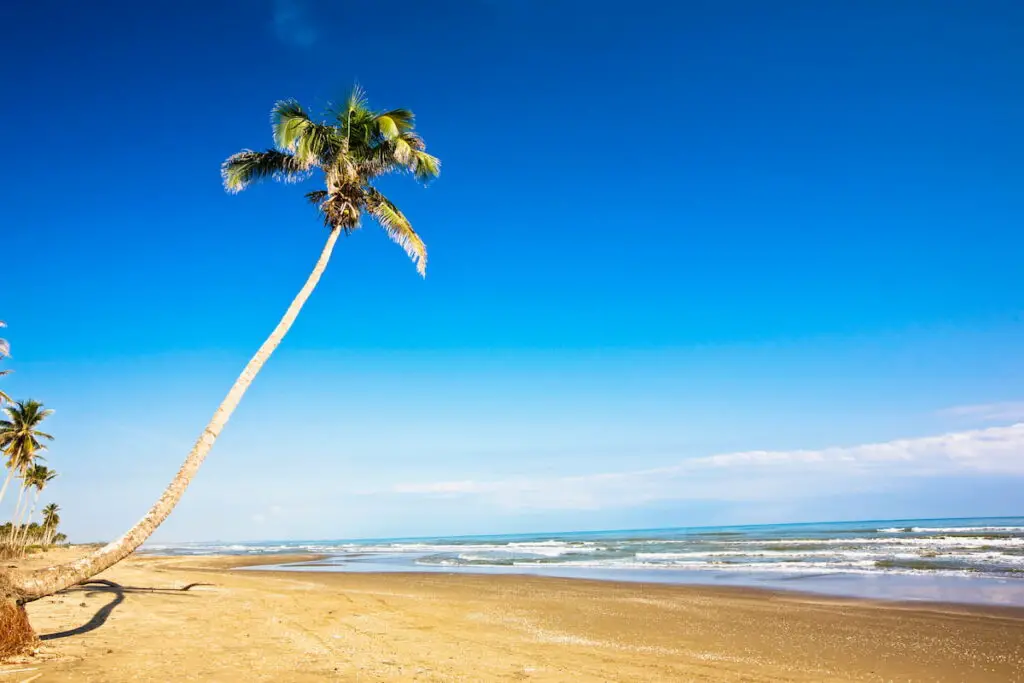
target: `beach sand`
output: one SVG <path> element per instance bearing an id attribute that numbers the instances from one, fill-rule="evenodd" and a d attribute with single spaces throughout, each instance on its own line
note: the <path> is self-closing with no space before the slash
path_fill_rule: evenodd
<path id="1" fill-rule="evenodd" d="M 1024 681 L 1024 610 L 942 605 L 902 605 L 736 589 L 600 582 L 519 576 L 293 573 L 231 569 L 254 558 L 135 556 L 101 576 L 119 586 L 83 586 L 29 605 L 30 620 L 44 640 L 38 655 L 0 668 L 0 681 L 74 681 L 276 681 L 783 681 Z M 211 583 L 184 592 L 178 589 L 190 583 Z"/>

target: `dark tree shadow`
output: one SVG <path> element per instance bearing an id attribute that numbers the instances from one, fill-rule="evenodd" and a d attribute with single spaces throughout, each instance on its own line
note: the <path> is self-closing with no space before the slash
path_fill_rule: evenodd
<path id="1" fill-rule="evenodd" d="M 98 610 L 88 622 L 72 629 L 43 635 L 38 638 L 43 641 L 49 641 L 79 635 L 93 631 L 103 626 L 111 614 L 125 599 L 126 594 L 133 593 L 152 593 L 175 594 L 181 595 L 195 586 L 208 586 L 214 584 L 200 583 L 193 583 L 179 589 L 148 588 L 124 586 L 108 580 L 95 579 L 87 581 L 61 592 L 62 596 L 74 593 L 84 593 L 86 598 L 100 595 L 109 594 L 115 596 L 112 600 Z M 85 586 L 102 586 L 89 588 Z"/>

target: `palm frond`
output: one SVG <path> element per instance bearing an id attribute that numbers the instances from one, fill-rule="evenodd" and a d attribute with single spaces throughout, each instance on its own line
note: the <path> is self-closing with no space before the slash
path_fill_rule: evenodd
<path id="1" fill-rule="evenodd" d="M 345 112 L 369 113 L 369 108 L 368 99 L 365 91 L 358 83 L 354 84 L 345 101 Z"/>
<path id="2" fill-rule="evenodd" d="M 328 192 L 323 190 L 318 190 L 304 194 L 305 198 L 312 204 L 318 206 L 321 204 L 328 195 Z"/>
<path id="3" fill-rule="evenodd" d="M 333 118 L 343 135 L 347 135 L 352 118 L 352 114 L 372 114 L 369 110 L 367 97 L 361 86 L 355 84 L 346 97 L 342 101 L 328 107 L 327 114 Z"/>
<path id="4" fill-rule="evenodd" d="M 316 165 L 326 165 L 336 154 L 342 146 L 342 137 L 337 129 L 323 124 L 310 123 L 296 142 L 295 156 L 306 169 Z"/>
<path id="5" fill-rule="evenodd" d="M 404 168 L 396 159 L 394 152 L 394 140 L 366 151 L 358 161 L 357 169 L 360 175 L 367 179 L 371 179 Z"/>
<path id="6" fill-rule="evenodd" d="M 393 151 L 394 158 L 400 166 L 411 168 L 414 151 L 408 141 L 400 137 L 394 140 Z"/>
<path id="7" fill-rule="evenodd" d="M 274 141 L 277 148 L 282 151 L 294 152 L 298 141 L 312 122 L 306 112 L 296 100 L 288 99 L 276 102 L 271 112 L 271 118 Z"/>
<path id="8" fill-rule="evenodd" d="M 362 153 L 359 163 L 359 168 L 369 179 L 398 170 L 407 170 L 415 174 L 417 166 L 417 153 L 425 150 L 425 145 L 421 137 L 413 133 L 406 132 L 401 134 L 398 138 L 381 141 Z M 359 152 L 358 148 L 352 152 Z"/>
<path id="9" fill-rule="evenodd" d="M 380 137 L 387 140 L 397 138 L 401 132 L 397 122 L 387 115 L 376 116 L 376 121 Z"/>
<path id="10" fill-rule="evenodd" d="M 415 177 L 422 182 L 426 183 L 438 177 L 440 173 L 441 164 L 440 159 L 423 151 L 415 151 L 413 156 L 414 162 L 412 170 Z"/>
<path id="11" fill-rule="evenodd" d="M 330 218 L 326 210 L 325 201 L 329 196 L 328 192 L 323 190 L 311 191 L 313 192 L 306 193 L 305 197 L 309 203 L 316 207 L 317 211 L 322 215 L 325 226 L 329 226 L 330 222 Z"/>
<path id="12" fill-rule="evenodd" d="M 414 149 L 420 151 L 424 151 L 426 147 L 422 137 L 416 133 L 411 131 L 406 131 L 402 133 L 402 139 Z"/>
<path id="13" fill-rule="evenodd" d="M 11 403 L 15 402 L 10 398 L 11 397 L 2 391 L 0 391 L 0 403 Z"/>
<path id="14" fill-rule="evenodd" d="M 415 116 L 411 110 L 399 108 L 384 112 L 378 115 L 378 118 L 383 117 L 387 117 L 393 121 L 401 132 L 410 132 L 414 127 Z"/>
<path id="15" fill-rule="evenodd" d="M 276 150 L 268 150 L 261 152 L 244 150 L 231 156 L 222 164 L 221 173 L 226 190 L 233 193 L 239 192 L 252 183 L 269 178 L 289 182 L 296 182 L 304 177 L 307 170 L 294 155 Z"/>
<path id="16" fill-rule="evenodd" d="M 372 214 L 391 239 L 403 248 L 416 266 L 417 272 L 425 278 L 427 260 L 427 253 L 426 246 L 402 212 L 388 199 L 384 195 L 374 188 L 367 188 L 366 203 L 368 211 Z"/>

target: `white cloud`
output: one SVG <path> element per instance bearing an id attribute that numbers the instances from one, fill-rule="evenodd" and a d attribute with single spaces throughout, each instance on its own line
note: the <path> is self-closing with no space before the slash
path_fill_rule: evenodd
<path id="1" fill-rule="evenodd" d="M 972 419 L 978 421 L 995 421 L 1024 420 L 1024 400 L 1014 402 L 1004 402 L 985 404 L 959 406 L 940 411 L 941 415 L 952 417 Z"/>
<path id="2" fill-rule="evenodd" d="M 845 447 L 783 451 L 751 451 L 692 458 L 667 467 L 573 476 L 476 481 L 471 480 L 397 484 L 388 493 L 451 497 L 479 497 L 502 507 L 517 509 L 590 509 L 633 506 L 663 500 L 764 501 L 884 488 L 896 478 L 969 474 L 1024 475 L 1024 423 L 1005 426 Z"/>
<path id="3" fill-rule="evenodd" d="M 266 510 L 253 514 L 251 518 L 253 522 L 261 525 L 285 515 L 286 511 L 282 506 L 274 504 L 276 505 L 270 505 Z"/>

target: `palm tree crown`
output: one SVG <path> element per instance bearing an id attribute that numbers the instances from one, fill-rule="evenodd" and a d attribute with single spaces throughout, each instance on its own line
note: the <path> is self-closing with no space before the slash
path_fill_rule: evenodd
<path id="1" fill-rule="evenodd" d="M 42 509 L 43 521 L 43 526 L 48 529 L 56 528 L 60 524 L 59 507 L 56 503 L 50 503 Z"/>
<path id="2" fill-rule="evenodd" d="M 41 492 L 49 482 L 56 478 L 57 472 L 43 465 L 35 464 L 26 471 L 24 476 L 25 486 L 34 488 Z"/>
<path id="3" fill-rule="evenodd" d="M 38 429 L 40 425 L 53 411 L 48 409 L 43 409 L 42 404 L 32 399 L 7 406 L 2 410 L 8 418 L 0 421 L 0 452 L 6 455 L 8 468 L 25 474 L 40 456 L 40 452 L 46 449 L 39 439 L 54 440 L 51 435 Z"/>
<path id="4" fill-rule="evenodd" d="M 225 187 L 232 192 L 239 192 L 253 182 L 268 178 L 291 182 L 302 180 L 317 170 L 321 171 L 326 188 L 307 193 L 306 198 L 317 207 L 327 227 L 350 232 L 359 227 L 362 213 L 371 214 L 393 240 L 404 249 L 416 265 L 419 273 L 425 275 L 427 257 L 426 246 L 403 213 L 372 184 L 377 177 L 394 172 L 409 172 L 425 183 L 439 175 L 441 161 L 426 152 L 424 140 L 414 132 L 414 114 L 406 108 L 380 112 L 370 110 L 364 92 L 357 85 L 342 106 L 328 111 L 329 121 L 314 121 L 296 100 L 279 101 L 274 107 L 271 116 L 275 148 L 260 152 L 245 150 L 229 157 L 221 167 Z"/>

